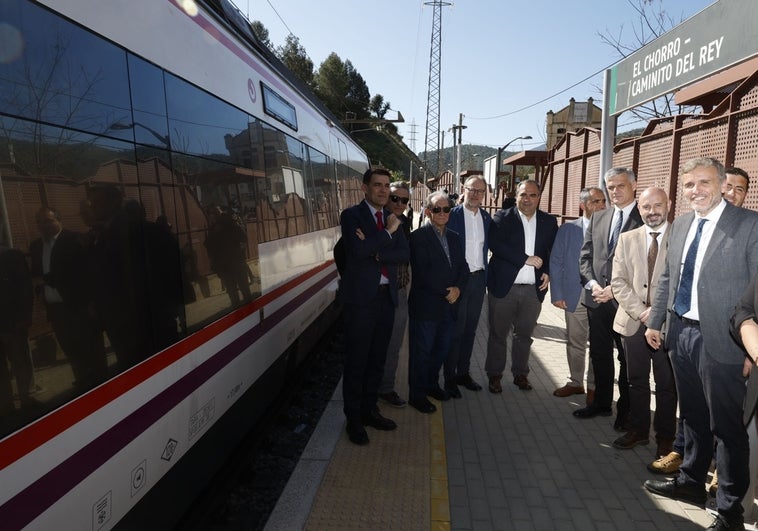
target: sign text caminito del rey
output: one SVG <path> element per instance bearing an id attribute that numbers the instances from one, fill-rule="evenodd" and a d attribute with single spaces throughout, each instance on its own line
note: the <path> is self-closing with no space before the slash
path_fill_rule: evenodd
<path id="1" fill-rule="evenodd" d="M 738 63 L 758 54 L 758 26 L 754 22 L 758 17 L 758 3 L 754 0 L 720 0 L 657 39 L 649 43 L 611 68 L 611 92 L 608 96 L 610 114 L 615 115 Z"/>

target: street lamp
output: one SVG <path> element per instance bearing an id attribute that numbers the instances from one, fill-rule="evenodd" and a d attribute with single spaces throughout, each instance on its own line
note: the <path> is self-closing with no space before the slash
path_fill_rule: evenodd
<path id="1" fill-rule="evenodd" d="M 502 155 L 506 148 L 514 142 L 518 140 L 529 140 L 533 138 L 529 135 L 520 136 L 515 138 L 508 142 L 502 147 L 498 148 L 497 155 L 495 175 L 495 179 L 497 180 L 497 172 L 499 172 L 501 168 L 502 160 Z"/>

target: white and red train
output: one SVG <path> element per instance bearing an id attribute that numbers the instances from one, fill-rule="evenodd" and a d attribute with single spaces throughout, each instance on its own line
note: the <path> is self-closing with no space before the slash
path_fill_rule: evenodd
<path id="1" fill-rule="evenodd" d="M 67 0 L 3 0 L 0 4 L 0 246 L 22 252 L 30 268 L 34 294 L 31 324 L 24 331 L 33 372 L 30 390 L 19 389 L 23 367 L 0 340 L 0 352 L 14 394 L 0 420 L 0 529 L 57 529 L 166 528 L 172 526 L 268 405 L 336 314 L 334 302 L 337 278 L 331 251 L 338 236 L 339 210 L 358 201 L 361 175 L 368 167 L 367 157 L 319 102 L 252 36 L 243 16 L 225 0 L 132 0 L 128 2 Z M 107 375 L 84 386 L 78 373 L 82 353 L 67 352 L 46 308 L 56 302 L 47 295 L 47 276 L 34 276 L 32 242 L 40 237 L 35 215 L 44 208 L 53 209 L 62 227 L 79 235 L 83 251 L 78 278 L 87 302 L 86 318 L 99 327 Z M 95 204 L 93 189 L 117 189 L 127 204 L 138 205 L 136 228 L 124 241 L 105 237 L 116 223 Z M 169 318 L 169 333 L 156 340 L 165 323 L 149 322 L 158 305 L 155 286 L 180 278 L 182 299 Z M 158 223 L 172 233 L 178 264 L 159 268 L 148 236 Z M 124 354 L 113 330 L 130 326 L 133 319 L 150 330 L 141 352 Z M 115 255 L 132 261 L 118 273 L 88 255 L 102 243 L 118 248 Z M 111 314 L 120 297 L 128 297 L 130 314 Z M 226 264 L 234 262 L 245 278 L 230 276 Z"/>

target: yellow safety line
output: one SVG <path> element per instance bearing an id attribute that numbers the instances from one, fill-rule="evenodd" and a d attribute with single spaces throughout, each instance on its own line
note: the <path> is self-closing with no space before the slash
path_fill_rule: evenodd
<path id="1" fill-rule="evenodd" d="M 444 424 L 442 410 L 442 405 L 438 403 L 438 411 L 430 416 L 430 446 L 431 458 L 430 477 L 431 509 L 431 531 L 449 531 L 451 527 L 446 454 Z"/>

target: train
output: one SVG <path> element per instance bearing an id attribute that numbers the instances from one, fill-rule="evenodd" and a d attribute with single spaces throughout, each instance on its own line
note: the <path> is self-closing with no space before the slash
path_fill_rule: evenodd
<path id="1" fill-rule="evenodd" d="M 254 36 L 249 22 L 229 0 L 133 0 L 128 2 L 65 0 L 1 0 L 0 7 L 0 368 L 0 526 L 4 529 L 167 529 L 173 527 L 274 399 L 339 312 L 336 296 L 338 276 L 331 251 L 339 236 L 339 211 L 361 200 L 361 176 L 369 167 L 368 157 L 313 94 Z"/>

